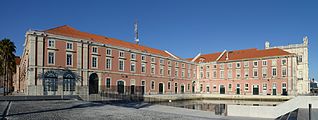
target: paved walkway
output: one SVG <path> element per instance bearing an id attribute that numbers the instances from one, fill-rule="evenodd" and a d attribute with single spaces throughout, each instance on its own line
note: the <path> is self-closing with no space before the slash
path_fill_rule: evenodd
<path id="1" fill-rule="evenodd" d="M 119 120 L 123 119 L 134 120 L 146 120 L 150 119 L 159 120 L 165 119 L 172 120 L 210 120 L 254 120 L 259 118 L 230 117 L 224 116 L 217 116 L 210 113 L 206 111 L 193 110 L 159 105 L 154 105 L 142 103 L 120 103 L 114 104 L 91 102 L 87 102 L 76 100 L 53 100 L 51 101 L 13 101 L 9 110 L 9 114 L 5 118 L 12 119 L 36 120 L 51 119 L 72 119 L 76 120 L 97 119 L 104 119 Z"/>

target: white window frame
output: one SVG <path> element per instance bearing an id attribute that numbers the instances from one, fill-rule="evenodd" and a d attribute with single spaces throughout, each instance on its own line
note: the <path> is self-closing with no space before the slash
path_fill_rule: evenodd
<path id="1" fill-rule="evenodd" d="M 48 65 L 55 65 L 55 51 L 48 51 L 48 60 L 46 61 L 48 61 Z M 53 53 L 53 61 L 52 62 L 54 63 L 50 63 L 50 54 L 49 53 Z"/>
<path id="2" fill-rule="evenodd" d="M 141 73 L 146 73 L 146 64 L 145 63 L 141 63 Z M 143 70 L 144 67 L 144 72 Z"/>
<path id="3" fill-rule="evenodd" d="M 71 42 L 66 42 L 66 50 L 73 50 L 73 43 Z M 69 48 L 69 44 L 70 46 L 72 48 Z"/>
<path id="4" fill-rule="evenodd" d="M 48 48 L 55 48 L 55 44 L 56 40 L 54 39 L 48 39 Z M 51 46 L 50 42 L 53 43 Z"/>
<path id="5" fill-rule="evenodd" d="M 106 56 L 112 56 L 112 49 L 111 48 L 107 48 L 106 51 Z M 109 50 L 109 55 L 108 53 Z"/>
<path id="6" fill-rule="evenodd" d="M 228 63 L 227 66 L 228 68 L 232 68 L 232 63 Z"/>
<path id="7" fill-rule="evenodd" d="M 155 57 L 151 57 L 151 63 L 155 63 L 156 62 Z"/>
<path id="8" fill-rule="evenodd" d="M 105 83 L 105 87 L 108 89 L 111 88 L 111 80 L 112 82 L 111 77 L 106 77 Z M 110 83 L 108 88 L 107 83 L 107 82 L 108 78 L 110 82 L 108 83 Z"/>
<path id="9" fill-rule="evenodd" d="M 119 58 L 125 58 L 125 52 L 123 51 L 119 51 L 118 55 L 119 53 Z"/>
<path id="10" fill-rule="evenodd" d="M 244 67 L 249 67 L 249 61 L 244 61 Z"/>
<path id="11" fill-rule="evenodd" d="M 136 72 L 136 62 L 131 61 L 130 64 L 130 72 Z"/>
<path id="12" fill-rule="evenodd" d="M 153 64 L 151 64 L 151 74 L 155 74 L 156 69 L 155 71 L 155 65 Z"/>
<path id="13" fill-rule="evenodd" d="M 227 74 L 229 79 L 233 78 L 233 76 L 232 69 L 228 69 L 228 74 Z"/>
<path id="14" fill-rule="evenodd" d="M 96 56 L 92 56 L 92 66 L 91 64 L 92 68 L 99 68 L 98 67 L 98 57 Z M 96 66 L 94 67 L 94 58 L 96 58 Z"/>
<path id="15" fill-rule="evenodd" d="M 259 72 L 258 74 L 258 68 L 253 68 L 253 77 L 257 77 L 258 77 Z M 257 75 L 255 76 L 255 70 L 257 73 Z"/>
<path id="16" fill-rule="evenodd" d="M 106 58 L 105 64 L 106 62 L 105 67 L 106 70 L 111 70 L 112 66 L 112 58 Z M 107 64 L 107 62 L 108 64 L 107 60 L 110 60 L 109 65 L 109 69 Z"/>
<path id="17" fill-rule="evenodd" d="M 236 77 L 237 79 L 241 78 L 241 69 L 236 69 Z"/>
<path id="18" fill-rule="evenodd" d="M 287 66 L 287 59 L 282 59 L 281 61 L 281 65 L 285 66 L 286 64 Z M 284 62 L 283 61 L 285 61 L 285 65 Z"/>
<path id="19" fill-rule="evenodd" d="M 275 77 L 277 76 L 277 68 L 276 67 L 272 67 L 272 76 Z M 274 68 L 275 70 L 275 76 L 274 73 Z"/>
<path id="20" fill-rule="evenodd" d="M 267 60 L 263 60 L 262 62 L 262 66 L 267 66 Z M 264 65 L 264 63 L 265 63 L 265 64 Z"/>
<path id="21" fill-rule="evenodd" d="M 264 78 L 268 77 L 268 71 L 266 67 L 263 67 L 262 70 L 262 77 Z M 265 75 L 264 76 L 264 74 L 265 74 Z"/>
<path id="22" fill-rule="evenodd" d="M 287 67 L 282 67 L 282 77 L 286 77 L 287 75 Z M 284 72 L 285 70 L 285 74 L 284 76 Z"/>
<path id="23" fill-rule="evenodd" d="M 132 60 L 136 60 L 136 54 L 135 53 L 131 53 L 130 57 L 131 55 L 130 59 Z"/>
<path id="24" fill-rule="evenodd" d="M 155 85 L 156 87 L 155 82 L 154 80 L 151 80 L 150 85 L 151 83 L 150 88 L 151 86 L 151 90 L 155 90 Z"/>
<path id="25" fill-rule="evenodd" d="M 98 47 L 94 46 L 92 48 L 92 53 L 97 54 L 98 54 Z M 95 52 L 95 50 L 96 50 L 96 51 Z"/>
<path id="26" fill-rule="evenodd" d="M 240 62 L 236 62 L 236 68 L 241 68 L 241 63 Z"/>
<path id="27" fill-rule="evenodd" d="M 224 70 L 220 70 L 220 79 L 224 79 Z"/>
<path id="28" fill-rule="evenodd" d="M 124 71 L 125 69 L 125 61 L 124 60 L 119 60 L 118 63 L 118 71 Z M 122 64 L 122 69 L 120 69 L 120 65 L 121 67 L 120 62 L 122 61 L 123 65 Z"/>
<path id="29" fill-rule="evenodd" d="M 66 53 L 66 66 L 71 66 L 73 66 L 73 54 L 71 53 Z M 71 64 L 69 65 L 68 62 L 68 55 L 71 55 L 71 59 L 70 57 L 71 61 L 70 60 Z"/>
<path id="30" fill-rule="evenodd" d="M 253 61 L 253 67 L 258 67 L 258 61 Z M 256 66 L 255 64 L 256 62 Z"/>

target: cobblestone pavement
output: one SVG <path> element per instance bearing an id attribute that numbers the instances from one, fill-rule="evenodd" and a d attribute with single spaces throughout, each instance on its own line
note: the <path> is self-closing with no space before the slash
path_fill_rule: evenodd
<path id="1" fill-rule="evenodd" d="M 239 119 L 243 120 L 248 119 L 252 120 L 256 118 L 248 118 L 228 117 L 211 115 L 211 116 L 205 114 L 200 111 L 188 111 L 185 109 L 166 106 L 144 104 L 140 106 L 142 104 L 128 104 L 124 103 L 112 104 L 79 101 L 77 100 L 54 100 L 52 101 L 18 101 L 12 102 L 6 118 L 10 120 L 20 119 L 29 120 L 52 120 L 50 119 L 59 120 L 83 120 L 89 119 L 93 120 L 98 119 L 119 120 L 123 119 L 128 120 L 147 120 L 151 119 L 156 120 L 199 120 L 205 120 L 234 119 Z M 0 105 L 2 105 L 1 101 Z"/>

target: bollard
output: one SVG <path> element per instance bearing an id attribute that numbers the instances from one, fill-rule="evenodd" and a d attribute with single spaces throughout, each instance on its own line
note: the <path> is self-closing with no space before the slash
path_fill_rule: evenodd
<path id="1" fill-rule="evenodd" d="M 311 120 L 311 114 L 312 104 L 309 104 L 309 120 Z"/>

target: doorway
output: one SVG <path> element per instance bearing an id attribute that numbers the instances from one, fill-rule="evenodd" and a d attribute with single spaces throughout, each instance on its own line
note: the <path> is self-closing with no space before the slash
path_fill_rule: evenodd
<path id="1" fill-rule="evenodd" d="M 96 73 L 92 73 L 89 78 L 89 94 L 98 94 L 98 85 L 99 87 L 98 83 L 99 79 L 98 81 L 98 75 Z"/>

